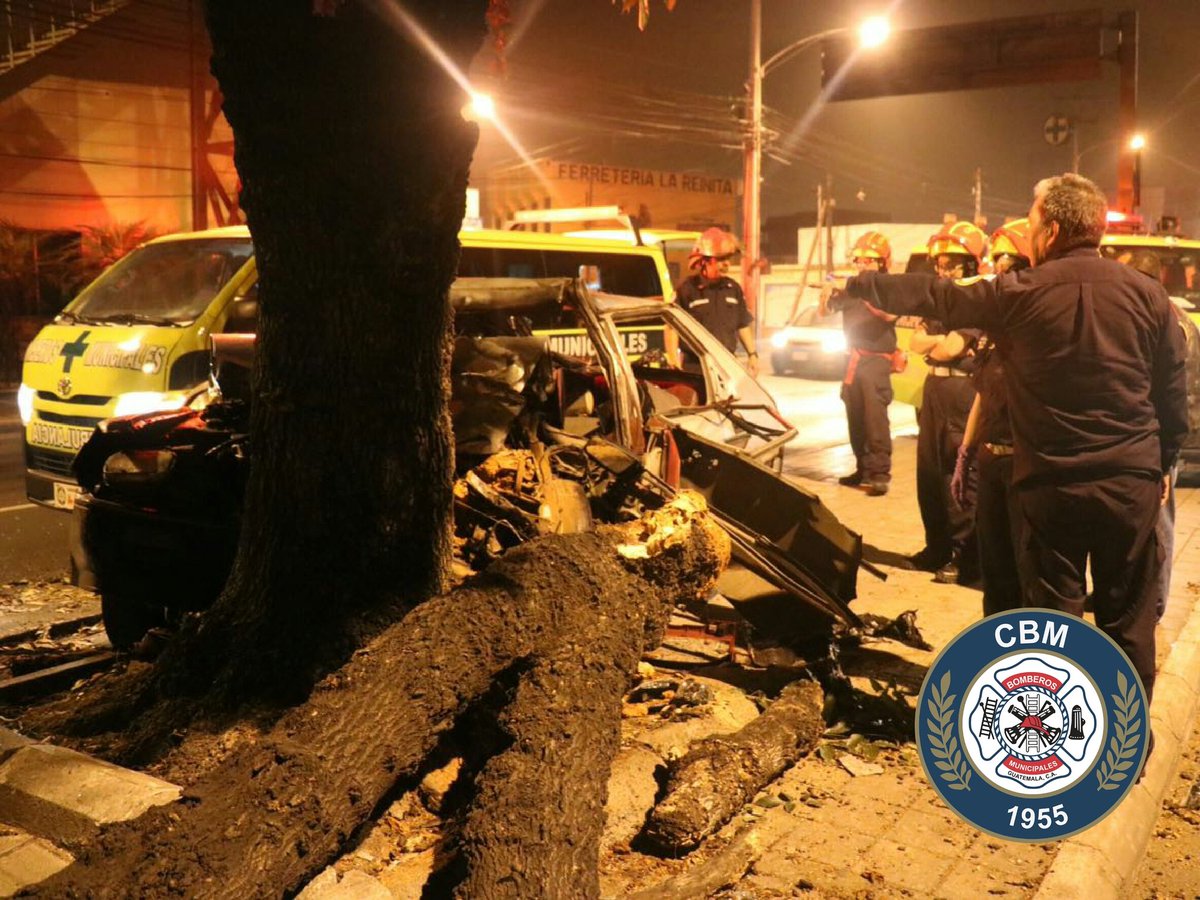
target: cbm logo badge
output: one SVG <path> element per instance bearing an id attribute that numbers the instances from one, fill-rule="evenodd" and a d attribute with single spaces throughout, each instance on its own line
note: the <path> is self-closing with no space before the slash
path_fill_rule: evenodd
<path id="1" fill-rule="evenodd" d="M 1011 840 L 1041 842 L 1065 837 L 1090 827 L 1113 810 L 1133 786 L 1145 760 L 1149 738 L 1148 710 L 1143 686 L 1127 657 L 1107 635 L 1083 619 L 1047 609 L 1020 609 L 988 617 L 963 630 L 941 653 L 928 672 L 919 697 L 916 732 L 922 766 L 935 789 L 955 812 L 980 830 Z"/>

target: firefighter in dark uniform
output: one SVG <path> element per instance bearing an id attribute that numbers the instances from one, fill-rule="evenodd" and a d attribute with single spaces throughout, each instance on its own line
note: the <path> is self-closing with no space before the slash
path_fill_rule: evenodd
<path id="1" fill-rule="evenodd" d="M 978 365 L 974 379 L 976 393 L 951 484 L 951 493 L 960 504 L 968 505 L 970 500 L 966 489 L 973 469 L 977 472 L 975 495 L 975 526 L 983 588 L 983 612 L 985 616 L 1021 607 L 1022 590 L 1015 547 L 1021 546 L 1021 520 L 1012 486 L 1013 445 L 1002 355 L 989 339 L 977 354 Z M 1028 219 L 1020 219 L 1005 224 L 991 235 L 990 252 L 994 273 L 1019 271 L 1029 266 Z"/>
<path id="2" fill-rule="evenodd" d="M 748 354 L 747 370 L 752 377 L 758 375 L 758 356 L 752 327 L 754 319 L 747 306 L 741 287 L 725 275 L 729 260 L 738 250 L 736 239 L 726 231 L 713 227 L 703 232 L 697 240 L 689 256 L 689 263 L 694 273 L 677 285 L 675 302 L 694 317 L 731 352 L 735 352 L 739 340 Z M 685 368 L 698 367 L 698 360 L 684 348 L 682 358 Z M 678 337 L 669 334 L 666 338 L 668 355 L 673 356 Z"/>
<path id="3" fill-rule="evenodd" d="M 855 471 L 838 479 L 840 484 L 848 486 L 864 486 L 870 496 L 882 496 L 888 492 L 891 475 L 892 444 L 888 408 L 893 398 L 891 379 L 892 365 L 897 348 L 894 324 L 896 317 L 875 310 L 863 303 L 849 304 L 843 311 L 843 328 L 849 353 L 841 393 L 846 409 L 849 436 L 856 463 Z M 858 271 L 887 271 L 890 263 L 891 249 L 887 238 L 879 232 L 871 231 L 859 236 L 850 255 Z"/>
<path id="4" fill-rule="evenodd" d="M 923 275 L 890 276 L 866 273 L 827 287 L 821 298 L 826 303 L 838 287 L 890 313 L 937 316 L 953 327 L 982 327 L 997 343 L 1003 355 L 1013 437 L 1013 484 L 1026 533 L 1022 549 L 1030 577 L 1024 591 L 1024 605 L 1054 608 L 1082 616 L 1089 562 L 1093 579 L 1095 622 L 1125 651 L 1151 695 L 1155 677 L 1155 630 L 1161 559 L 1156 527 L 1170 472 L 1188 430 L 1184 338 L 1163 285 L 1098 253 L 1108 208 L 1101 188 L 1082 176 L 1067 174 L 1038 182 L 1030 214 L 1030 269 L 956 283 Z"/>
<path id="5" fill-rule="evenodd" d="M 978 569 L 973 517 L 968 503 L 973 497 L 973 480 L 966 485 L 966 505 L 955 500 L 949 488 L 975 392 L 971 378 L 975 365 L 975 346 L 981 334 L 977 329 L 947 329 L 941 321 L 930 318 L 915 330 L 909 349 L 924 354 L 928 367 L 918 419 L 917 478 L 918 501 L 925 532 L 925 547 L 910 559 L 915 567 L 935 572 L 936 580 L 943 583 L 972 582 Z M 929 256 L 939 277 L 949 279 L 976 276 L 987 236 L 970 222 L 955 222 L 935 234 L 929 242 Z"/>

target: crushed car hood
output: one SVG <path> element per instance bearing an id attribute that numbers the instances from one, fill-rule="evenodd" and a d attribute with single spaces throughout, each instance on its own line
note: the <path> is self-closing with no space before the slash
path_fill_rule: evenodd
<path id="1" fill-rule="evenodd" d="M 747 572 L 732 569 L 717 587 L 749 622 L 765 632 L 782 636 L 816 613 L 858 625 L 858 619 L 848 605 L 857 593 L 857 572 L 862 559 L 862 537 L 844 526 L 818 497 L 743 454 L 680 428 L 671 429 L 680 457 L 680 486 L 700 491 L 735 541 L 735 558 Z"/>

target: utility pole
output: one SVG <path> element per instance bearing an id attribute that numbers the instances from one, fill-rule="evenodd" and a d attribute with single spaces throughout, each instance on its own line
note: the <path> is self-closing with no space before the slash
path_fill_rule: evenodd
<path id="1" fill-rule="evenodd" d="M 813 234 L 798 287 L 793 302 L 792 308 L 788 318 L 787 325 L 794 325 L 797 318 L 802 308 L 802 302 L 809 285 L 809 277 L 817 247 L 821 244 L 822 230 L 825 213 L 825 203 L 822 184 L 818 183 L 816 190 L 816 213 Z M 802 244 L 798 239 L 798 260 L 802 249 Z"/>
<path id="2" fill-rule="evenodd" d="M 833 224 L 836 201 L 833 194 L 833 175 L 827 173 L 825 184 L 825 239 L 826 243 L 825 252 L 825 273 L 828 277 L 833 274 L 834 266 L 833 259 L 834 243 Z"/>
<path id="3" fill-rule="evenodd" d="M 200 22 L 195 0 L 189 0 L 187 8 L 188 28 L 189 121 L 191 170 L 191 225 L 193 230 L 204 230 L 207 226 L 207 195 L 204 171 L 206 164 L 206 144 L 208 137 L 205 127 L 206 97 L 206 68 L 200 63 L 198 46 Z"/>
<path id="4" fill-rule="evenodd" d="M 750 124 L 744 161 L 742 285 L 748 308 L 755 314 L 755 328 L 757 337 L 762 317 L 757 309 L 759 261 L 761 253 L 760 220 L 760 199 L 762 140 L 762 66 L 761 54 L 762 34 L 762 0 L 751 0 L 750 76 L 748 90 L 748 109 Z"/>
<path id="5" fill-rule="evenodd" d="M 975 172 L 973 192 L 974 202 L 974 225 L 981 227 L 982 215 L 982 172 L 981 167 L 976 167 Z"/>
<path id="6" fill-rule="evenodd" d="M 1138 12 L 1126 11 L 1118 15 L 1119 40 L 1118 59 L 1120 73 L 1119 86 L 1117 185 L 1117 209 L 1130 215 L 1136 206 L 1140 177 L 1136 152 L 1130 147 L 1130 142 L 1137 129 L 1138 55 Z"/>

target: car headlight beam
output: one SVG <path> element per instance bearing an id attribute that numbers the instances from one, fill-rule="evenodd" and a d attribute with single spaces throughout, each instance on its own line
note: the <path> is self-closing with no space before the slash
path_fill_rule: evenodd
<path id="1" fill-rule="evenodd" d="M 784 349 L 797 335 L 796 329 L 791 326 L 785 326 L 771 335 L 770 342 L 775 349 Z"/>
<path id="2" fill-rule="evenodd" d="M 822 350 L 827 353 L 838 353 L 846 351 L 847 346 L 844 333 L 840 332 L 830 332 L 829 334 L 822 336 L 821 341 Z"/>
<path id="3" fill-rule="evenodd" d="M 23 425 L 28 425 L 32 419 L 33 413 L 33 402 L 35 393 L 34 389 L 25 383 L 20 383 L 17 394 L 17 405 L 20 418 Z"/>
<path id="4" fill-rule="evenodd" d="M 141 391 L 124 393 L 118 396 L 112 417 L 118 417 L 170 410 L 181 408 L 186 400 L 186 396 L 178 392 Z"/>

